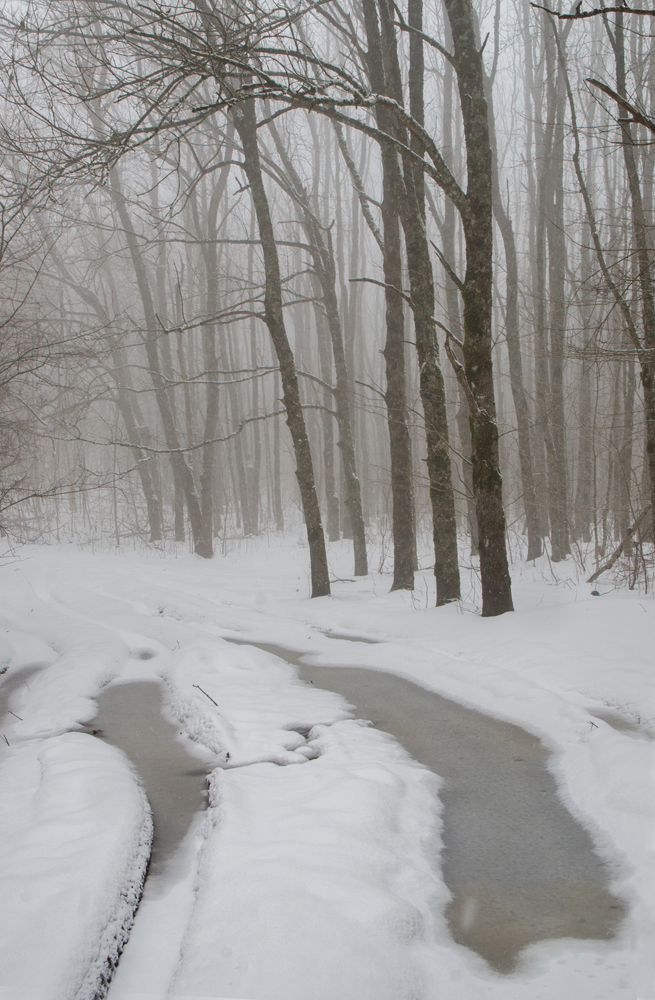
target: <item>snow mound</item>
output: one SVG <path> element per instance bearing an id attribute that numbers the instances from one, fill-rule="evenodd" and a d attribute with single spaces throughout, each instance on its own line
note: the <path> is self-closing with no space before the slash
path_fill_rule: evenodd
<path id="1" fill-rule="evenodd" d="M 361 721 L 345 718 L 348 706 L 339 696 L 299 681 L 292 667 L 271 653 L 214 639 L 197 642 L 174 654 L 165 671 L 172 709 L 188 734 L 223 757 L 210 782 L 210 828 L 199 858 L 194 899 L 169 997 L 248 997 L 273 1000 L 405 1000 L 423 995 L 426 976 L 422 959 L 428 941 L 434 940 L 435 900 L 445 904 L 447 894 L 435 864 L 440 847 L 438 790 L 441 780 L 410 757 L 394 739 Z M 302 762 L 303 768 L 282 766 Z"/>
<path id="2" fill-rule="evenodd" d="M 305 734 L 318 723 L 331 723 L 347 716 L 343 700 L 333 693 L 313 689 L 299 681 L 291 665 L 269 653 L 250 647 L 238 647 L 218 638 L 190 644 L 171 656 L 163 675 L 168 688 L 170 710 L 183 726 L 187 735 L 221 757 L 229 768 L 267 761 L 280 765 L 306 763 L 315 754 L 307 750 Z"/>
<path id="3" fill-rule="evenodd" d="M 147 799 L 125 757 L 117 750 L 85 734 L 69 733 L 6 750 L 0 763 L 0 855 L 2 859 L 0 925 L 1 1000 L 97 1000 L 106 994 L 107 985 L 129 933 L 140 897 L 150 851 L 152 823 Z"/>

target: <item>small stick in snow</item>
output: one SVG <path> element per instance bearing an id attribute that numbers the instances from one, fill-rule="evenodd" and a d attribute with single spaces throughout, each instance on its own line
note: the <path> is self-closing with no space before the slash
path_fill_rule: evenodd
<path id="1" fill-rule="evenodd" d="M 196 684 L 191 685 L 195 688 L 196 688 L 202 692 L 217 708 L 218 706 L 219 705 L 215 701 L 203 688 Z"/>
<path id="2" fill-rule="evenodd" d="M 17 714 L 10 710 L 8 710 L 9 714 L 11 714 L 20 721 L 23 721 L 23 719 L 17 715 Z"/>
<path id="3" fill-rule="evenodd" d="M 10 744 L 5 734 L 3 732 L 2 736 L 8 746 L 10 746 Z"/>

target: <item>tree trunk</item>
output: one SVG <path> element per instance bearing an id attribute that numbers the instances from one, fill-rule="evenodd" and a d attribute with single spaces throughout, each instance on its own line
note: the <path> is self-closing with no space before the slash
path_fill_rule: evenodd
<path id="1" fill-rule="evenodd" d="M 339 500 L 336 490 L 334 452 L 333 417 L 331 411 L 334 402 L 331 390 L 325 389 L 323 393 L 323 404 L 326 409 L 322 412 L 323 434 L 323 458 L 327 512 L 327 526 L 328 540 L 332 542 L 340 540 L 340 513 Z M 332 373 L 325 328 L 325 317 L 319 303 L 315 300 L 314 309 L 321 379 L 331 385 Z"/>
<path id="2" fill-rule="evenodd" d="M 152 379 L 174 475 L 186 501 L 195 546 L 199 544 L 201 525 L 200 506 L 192 474 L 181 449 L 169 396 L 169 390 L 161 372 L 157 342 L 157 328 L 156 315 L 146 268 L 121 188 L 118 173 L 114 167 L 110 176 L 110 193 L 122 226 L 132 261 L 143 307 L 146 327 L 144 342 L 150 373 Z"/>
<path id="3" fill-rule="evenodd" d="M 456 418 L 462 456 L 462 480 L 466 496 L 466 507 L 469 526 L 471 551 L 477 555 L 479 551 L 479 538 L 470 458 L 471 454 L 471 435 L 469 419 L 469 407 L 464 393 L 458 382 L 458 402 Z M 447 61 L 444 71 L 443 146 L 444 159 L 451 172 L 454 167 L 452 124 L 453 120 L 452 92 L 453 88 L 453 66 Z M 440 230 L 445 260 L 456 270 L 455 232 L 456 228 L 456 217 L 455 208 L 451 200 L 446 196 L 443 218 Z M 446 302 L 449 328 L 456 338 L 461 341 L 462 337 L 459 291 L 450 275 L 446 272 Z M 448 34 L 448 45 L 452 41 Z M 435 210 L 435 222 L 437 218 Z"/>
<path id="4" fill-rule="evenodd" d="M 412 477 L 412 458 L 406 399 L 405 328 L 403 299 L 399 290 L 402 285 L 402 259 L 399 215 L 391 181 L 388 158 L 394 154 L 382 147 L 383 194 L 381 210 L 384 236 L 380 234 L 372 218 L 360 176 L 350 155 L 339 127 L 335 126 L 341 150 L 350 172 L 363 214 L 382 252 L 385 289 L 386 323 L 386 342 L 382 353 L 385 360 L 386 389 L 385 394 L 390 450 L 393 546 L 394 552 L 392 591 L 403 589 L 413 590 L 416 561 L 416 540 L 415 517 Z"/>
<path id="5" fill-rule="evenodd" d="M 550 84 L 554 88 L 555 122 L 550 170 L 549 201 L 547 225 L 550 317 L 550 419 L 552 446 L 549 479 L 551 503 L 550 510 L 552 557 L 554 562 L 565 559 L 570 552 L 568 518 L 568 487 L 565 422 L 564 388 L 563 384 L 566 325 L 565 281 L 566 267 L 566 236 L 564 226 L 564 112 L 566 96 L 560 72 L 556 72 Z"/>
<path id="6" fill-rule="evenodd" d="M 471 409 L 472 467 L 480 540 L 480 565 L 483 604 L 482 616 L 492 616 L 513 610 L 510 579 L 506 547 L 506 533 L 498 450 L 498 431 L 496 422 L 492 362 L 492 270 L 493 248 L 492 158 L 485 93 L 482 55 L 476 39 L 470 0 L 444 0 L 451 27 L 467 153 L 467 184 L 466 209 L 462 217 L 466 250 L 466 272 L 463 284 L 464 365 L 466 378 L 475 404 Z"/>
<path id="7" fill-rule="evenodd" d="M 438 363 L 438 348 L 434 318 L 434 291 L 432 271 L 424 219 L 422 170 L 420 190 L 417 190 L 415 160 L 405 159 L 403 178 L 394 152 L 386 157 L 392 194 L 400 212 L 405 238 L 419 370 L 419 385 L 424 414 L 428 473 L 433 521 L 433 533 L 438 606 L 460 598 L 460 583 L 457 553 L 457 533 L 443 376 Z M 368 67 L 373 89 L 378 93 L 387 94 L 401 103 L 402 94 L 392 10 L 385 0 L 380 0 L 381 35 L 373 3 L 368 0 L 364 4 L 365 23 L 369 48 Z M 390 135 L 407 137 L 381 107 L 378 111 L 378 128 Z M 414 88 L 414 101 L 419 99 Z"/>
<path id="8" fill-rule="evenodd" d="M 311 584 L 312 598 L 331 594 L 324 535 L 315 484 L 313 465 L 305 421 L 300 401 L 299 388 L 295 365 L 284 322 L 279 261 L 268 200 L 263 182 L 258 148 L 255 104 L 254 100 L 245 100 L 232 110 L 233 120 L 241 141 L 244 158 L 244 166 L 257 219 L 265 266 L 265 320 L 270 333 L 279 363 L 287 422 L 292 437 L 297 466 L 296 472 L 306 525 L 310 556 Z"/>
<path id="9" fill-rule="evenodd" d="M 531 561 L 541 556 L 542 549 L 538 507 L 535 487 L 530 434 L 531 419 L 524 384 L 519 328 L 518 291 L 518 267 L 513 225 L 511 219 L 504 206 L 499 181 L 499 170 L 493 106 L 492 82 L 488 79 L 487 87 L 489 114 L 489 127 L 493 161 L 493 211 L 503 240 L 506 265 L 506 317 L 505 330 L 508 352 L 511 390 L 516 414 L 521 482 L 528 539 L 527 560 Z"/>
<path id="10" fill-rule="evenodd" d="M 655 539 L 655 294 L 652 271 L 653 263 L 649 241 L 650 235 L 645 216 L 635 150 L 635 141 L 629 120 L 621 110 L 618 117 L 632 212 L 632 225 L 635 244 L 642 312 L 643 333 L 642 340 L 644 350 L 640 354 L 641 374 L 645 407 L 646 441 L 646 452 L 650 473 L 652 529 Z M 617 82 L 617 92 L 621 98 L 627 98 L 624 44 L 623 12 L 615 14 L 615 28 L 613 36 L 605 18 L 605 24 L 615 55 Z"/>
<path id="11" fill-rule="evenodd" d="M 307 235 L 314 266 L 314 271 L 321 287 L 323 303 L 332 347 L 336 380 L 334 395 L 340 437 L 338 442 L 346 488 L 346 502 L 352 532 L 354 556 L 354 576 L 365 576 L 368 572 L 368 565 L 360 486 L 356 466 L 350 405 L 349 382 L 345 356 L 343 337 L 336 292 L 336 271 L 332 247 L 326 243 L 316 218 L 309 208 L 309 200 L 303 184 L 274 125 L 270 123 L 269 127 L 289 181 L 303 212 L 304 228 Z"/>

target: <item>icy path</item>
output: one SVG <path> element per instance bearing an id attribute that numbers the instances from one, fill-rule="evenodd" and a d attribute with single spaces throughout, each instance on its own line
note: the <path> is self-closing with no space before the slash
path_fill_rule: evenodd
<path id="1" fill-rule="evenodd" d="M 309 665 L 304 657 L 280 646 L 260 646 L 298 666 L 301 679 L 344 696 L 362 718 L 370 719 L 377 728 L 393 735 L 412 756 L 446 780 L 440 796 L 443 803 L 443 877 L 453 897 L 446 912 L 454 940 L 475 950 L 501 972 L 511 971 L 522 949 L 540 940 L 557 938 L 608 939 L 614 936 L 625 913 L 625 903 L 607 891 L 611 873 L 600 859 L 587 832 L 561 804 L 552 775 L 547 770 L 547 754 L 541 742 L 519 728 L 461 706 L 394 675 L 353 667 L 338 669 Z"/>
<path id="2" fill-rule="evenodd" d="M 567 592 L 517 588 L 518 614 L 486 622 L 450 609 L 419 610 L 408 595 L 385 595 L 386 581 L 377 578 L 335 587 L 336 598 L 310 602 L 304 596 L 302 549 L 296 555 L 287 545 L 278 557 L 267 549 L 205 564 L 198 560 L 100 556 L 31 550 L 29 559 L 6 572 L 1 604 L 10 676 L 23 665 L 43 659 L 49 664 L 11 706 L 25 722 L 14 721 L 13 741 L 21 742 L 20 725 L 29 727 L 29 742 L 80 729 L 96 711 L 92 700 L 107 683 L 165 678 L 170 713 L 214 770 L 208 819 L 192 826 L 172 868 L 144 900 L 111 993 L 111 1000 L 224 997 L 258 1000 L 466 1000 L 490 997 L 494 1000 L 648 1000 L 652 991 L 652 857 L 649 853 L 652 689 L 649 670 L 654 620 L 652 599 L 569 600 Z M 353 644 L 326 638 L 327 631 L 384 641 L 355 647 L 361 666 L 403 675 L 448 698 L 522 726 L 547 742 L 560 794 L 615 872 L 612 890 L 629 903 L 628 916 L 615 943 L 559 939 L 527 948 L 514 974 L 501 977 L 468 949 L 452 943 L 445 916 L 450 898 L 437 863 L 440 839 L 436 778 L 409 758 L 394 741 L 344 718 L 343 704 L 334 695 L 297 684 L 292 669 L 260 651 L 235 650 L 224 637 L 291 646 L 331 668 L 353 664 Z M 32 963 L 41 943 L 27 937 L 19 959 Z M 68 1000 L 69 993 L 40 991 L 38 1000 Z M 27 648 L 28 636 L 46 649 L 43 655 Z M 616 725 L 629 724 L 629 734 L 601 720 L 604 712 Z M 138 659 L 143 648 L 156 653 L 150 660 Z"/>

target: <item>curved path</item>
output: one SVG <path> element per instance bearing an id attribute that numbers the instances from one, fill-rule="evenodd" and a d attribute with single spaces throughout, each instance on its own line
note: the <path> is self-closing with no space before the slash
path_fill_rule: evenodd
<path id="1" fill-rule="evenodd" d="M 625 904 L 608 891 L 609 871 L 595 850 L 590 836 L 563 805 L 554 779 L 547 767 L 549 753 L 539 740 L 521 728 L 466 708 L 397 675 L 356 667 L 319 667 L 306 663 L 306 655 L 273 644 L 251 643 L 297 665 L 301 679 L 344 696 L 359 715 L 395 737 L 412 756 L 446 780 L 443 790 L 443 877 L 453 896 L 446 913 L 454 940 L 476 951 L 501 973 L 513 970 L 518 954 L 527 945 L 549 938 L 611 939 L 625 913 Z"/>

